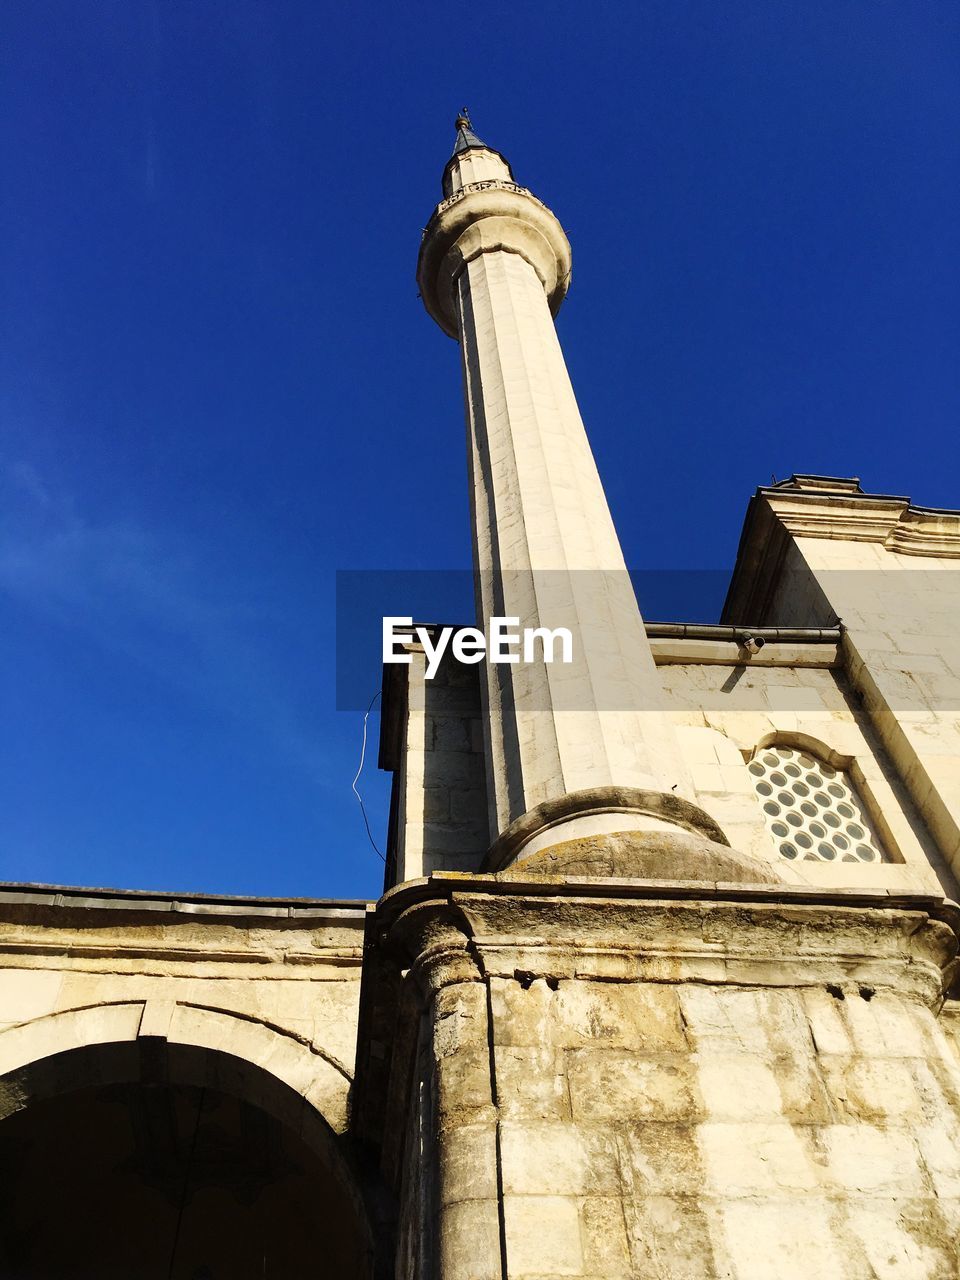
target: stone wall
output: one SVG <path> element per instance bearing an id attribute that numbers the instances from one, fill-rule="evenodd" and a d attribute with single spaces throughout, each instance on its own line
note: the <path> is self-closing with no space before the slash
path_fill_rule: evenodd
<path id="1" fill-rule="evenodd" d="M 845 660 L 848 671 L 881 740 L 930 827 L 946 863 L 960 873 L 960 562 L 956 558 L 912 556 L 870 543 L 838 543 L 832 540 L 804 538 L 797 543 L 817 582 L 845 623 Z"/>
<path id="2" fill-rule="evenodd" d="M 780 485 L 758 491 L 749 510 L 724 617 L 730 622 L 780 626 L 822 626 L 843 623 L 843 668 L 878 739 L 916 805 L 937 846 L 940 863 L 960 871 L 960 513 L 914 508 L 908 499 L 861 493 L 858 481 L 796 475 Z"/>
<path id="3" fill-rule="evenodd" d="M 328 1194 L 314 1219 L 319 1231 L 327 1209 L 343 1219 L 333 1234 L 352 1252 L 351 1275 L 382 1280 L 392 1273 L 392 1205 L 367 1174 L 350 1126 L 365 903 L 203 897 L 164 898 L 147 893 L 73 890 L 9 885 L 0 888 L 0 1125 L 15 1115 L 20 1132 L 30 1133 L 31 1117 L 53 1104 L 70 1116 L 69 1099 L 80 1091 L 89 1100 L 99 1090 L 141 1086 L 210 1091 L 264 1112 L 309 1149 Z"/>
<path id="4" fill-rule="evenodd" d="M 383 1125 L 384 1148 L 418 1153 L 392 1165 L 419 1245 L 397 1272 L 405 1280 L 442 1275 L 445 1280 L 545 1280 L 546 1276 L 643 1280 L 789 1280 L 954 1277 L 960 1212 L 960 1063 L 936 1020 L 942 974 L 956 951 L 953 916 L 940 921 L 934 899 L 811 895 L 786 889 L 773 901 L 760 890 L 697 899 L 692 886 L 543 883 L 435 876 L 427 889 L 400 891 L 380 905 L 382 943 L 418 993 L 419 1046 L 385 1064 L 359 1063 L 358 1093 L 383 1087 L 398 1103 Z"/>
<path id="5" fill-rule="evenodd" d="M 447 654 L 433 680 L 425 680 L 426 663 L 422 647 L 412 641 L 403 647 L 411 656 L 411 664 L 390 669 L 396 684 L 391 688 L 383 722 L 386 731 L 381 740 L 381 766 L 395 770 L 395 807 L 388 839 L 388 883 L 398 883 L 442 869 L 470 871 L 478 869 L 491 842 L 485 776 L 479 668 L 458 663 Z M 383 739 L 390 734 L 389 746 Z"/>
<path id="6" fill-rule="evenodd" d="M 333 1134 L 346 1132 L 355 1052 L 364 904 L 247 902 L 236 899 L 163 899 L 149 894 L 105 893 L 8 886 L 0 894 L 0 1075 L 25 1071 L 53 1056 L 86 1045 L 108 1045 L 144 1039 L 208 1047 L 263 1067 L 311 1103 Z M 4 1098 L 9 1109 L 23 1104 L 22 1085 L 15 1082 Z"/>
<path id="7" fill-rule="evenodd" d="M 749 658 L 732 643 L 707 645 L 676 641 L 658 646 L 658 670 L 678 736 L 693 776 L 697 803 L 719 823 L 733 848 L 783 864 L 764 824 L 760 806 L 746 763 L 759 747 L 772 743 L 795 744 L 849 772 L 866 811 L 881 834 L 889 863 L 857 865 L 803 861 L 791 865 L 804 882 L 825 886 L 879 886 L 899 890 L 938 890 L 956 896 L 957 882 L 930 832 L 922 810 L 914 800 L 843 667 L 844 658 L 836 646 L 767 644 L 757 657 Z M 684 662 L 685 651 L 698 660 Z"/>
<path id="8" fill-rule="evenodd" d="M 772 742 L 796 743 L 850 771 L 862 801 L 882 837 L 889 862 L 867 866 L 805 862 L 794 864 L 795 877 L 814 885 L 841 887 L 845 885 L 957 892 L 957 880 L 930 831 L 923 810 L 912 795 L 844 669 L 845 653 L 837 643 L 770 643 L 752 657 L 735 641 L 655 640 L 652 646 L 664 699 L 693 788 L 693 799 L 718 823 L 734 849 L 782 864 L 768 833 L 746 763 L 757 748 Z M 387 758 L 397 771 L 397 801 L 391 838 L 391 884 L 441 870 L 478 871 L 491 842 L 486 810 L 480 691 L 477 669 L 446 659 L 433 681 L 425 681 L 423 650 L 410 645 L 412 663 L 403 670 L 405 702 L 397 714 L 395 753 Z"/>
<path id="9" fill-rule="evenodd" d="M 505 1103 L 501 1134 L 507 1249 L 513 1275 L 563 1275 L 677 1278 L 686 1275 L 751 1277 L 951 1275 L 955 1264 L 960 1158 L 957 1153 L 959 1073 L 929 1012 L 895 996 L 847 985 L 835 990 L 561 982 L 555 992 L 541 979 L 527 989 L 503 979 L 494 982 L 494 1037 Z M 525 1081 L 540 1072 L 551 1088 L 528 1091 Z"/>

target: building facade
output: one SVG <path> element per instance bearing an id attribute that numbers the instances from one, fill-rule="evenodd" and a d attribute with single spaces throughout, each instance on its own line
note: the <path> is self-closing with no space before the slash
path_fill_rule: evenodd
<path id="1" fill-rule="evenodd" d="M 864 494 L 857 480 L 799 475 L 758 491 L 750 504 L 722 621 L 715 626 L 648 624 L 641 617 L 552 322 L 570 282 L 570 248 L 559 222 L 461 116 L 439 203 L 424 232 L 417 275 L 427 312 L 460 346 L 466 398 L 478 616 L 574 636 L 572 661 L 464 664 L 449 656 L 430 680 L 423 644 L 405 641 L 407 664 L 385 666 L 379 763 L 393 774 L 386 891 L 377 904 L 159 895 L 7 885 L 0 894 L 0 1167 L 9 1190 L 0 1209 L 2 1277 L 395 1277 L 399 1280 L 721 1280 L 932 1280 L 960 1275 L 960 1062 L 953 990 L 960 933 L 960 513 L 919 508 L 905 498 Z"/>

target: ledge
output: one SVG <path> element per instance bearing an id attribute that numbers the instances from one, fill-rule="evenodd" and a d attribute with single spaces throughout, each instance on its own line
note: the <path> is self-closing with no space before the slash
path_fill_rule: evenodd
<path id="1" fill-rule="evenodd" d="M 146 890 L 95 888 L 14 882 L 0 882 L 0 912 L 6 906 L 33 906 L 69 910 L 145 912 L 195 917 L 269 918 L 295 920 L 301 923 L 310 920 L 362 925 L 369 904 L 360 900 L 254 897 L 197 893 L 193 894 L 169 894 Z"/>
<path id="2" fill-rule="evenodd" d="M 960 905 L 941 895 L 917 891 L 905 892 L 873 887 L 858 889 L 820 889 L 805 885 L 774 883 L 761 885 L 703 880 L 625 880 L 601 878 L 529 876 L 439 871 L 422 878 L 404 882 L 387 891 L 371 913 L 382 927 L 415 904 L 472 893 L 500 897 L 533 897 L 634 900 L 639 902 L 703 900 L 706 905 L 718 902 L 868 909 L 921 911 L 948 924 L 960 936 Z"/>

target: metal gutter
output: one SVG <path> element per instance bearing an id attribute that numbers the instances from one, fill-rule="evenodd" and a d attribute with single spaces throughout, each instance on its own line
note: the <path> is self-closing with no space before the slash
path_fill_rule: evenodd
<path id="1" fill-rule="evenodd" d="M 841 628 L 788 628 L 737 626 L 717 624 L 645 623 L 648 639 L 692 639 L 716 641 L 731 641 L 740 643 L 748 636 L 770 643 L 805 644 L 812 643 L 839 644 L 841 640 Z"/>

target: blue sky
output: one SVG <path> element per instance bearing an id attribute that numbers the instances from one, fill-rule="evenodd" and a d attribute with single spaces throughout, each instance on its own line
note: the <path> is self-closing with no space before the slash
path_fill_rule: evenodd
<path id="1" fill-rule="evenodd" d="M 574 282 L 558 326 L 628 561 L 639 569 L 729 569 L 747 500 L 756 485 L 798 470 L 860 476 L 866 489 L 909 494 L 922 505 L 957 506 L 960 294 L 960 6 L 878 0 L 654 0 L 632 4 L 338 5 L 288 0 L 6 0 L 0 12 L 0 581 L 3 726 L 0 748 L 0 877 L 15 880 L 286 895 L 376 896 L 382 875 L 349 790 L 360 745 L 360 715 L 335 709 L 334 594 L 337 569 L 450 569 L 469 565 L 468 505 L 458 353 L 421 310 L 413 277 L 419 234 L 435 202 L 458 107 L 468 104 L 479 135 L 509 155 L 518 178 L 555 208 L 574 244 Z M 385 825 L 386 778 L 365 776 L 375 828 Z"/>

